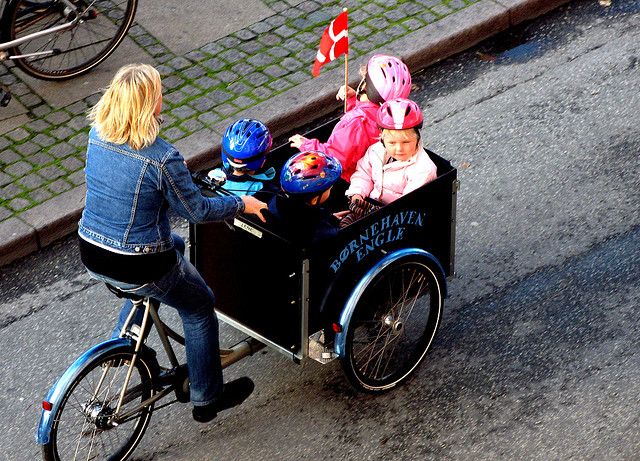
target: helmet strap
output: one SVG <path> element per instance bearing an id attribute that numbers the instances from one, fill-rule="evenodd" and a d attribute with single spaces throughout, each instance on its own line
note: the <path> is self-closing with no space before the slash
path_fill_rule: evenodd
<path id="1" fill-rule="evenodd" d="M 366 75 L 361 78 L 361 79 L 356 89 L 356 99 L 360 100 L 359 99 L 361 94 L 365 93 L 366 95 Z"/>
<path id="2" fill-rule="evenodd" d="M 365 85 L 364 89 L 365 93 L 370 101 L 376 104 L 381 105 L 384 101 L 384 100 L 377 90 L 375 86 L 371 81 L 368 73 L 365 77 Z"/>

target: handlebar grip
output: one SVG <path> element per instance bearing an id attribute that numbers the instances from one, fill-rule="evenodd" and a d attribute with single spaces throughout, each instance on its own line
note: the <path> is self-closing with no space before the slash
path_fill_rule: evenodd
<path id="1" fill-rule="evenodd" d="M 191 172 L 191 175 L 193 182 L 213 192 L 217 193 L 221 195 L 233 195 L 232 193 L 226 190 L 219 184 L 215 182 L 207 175 L 203 173 L 199 172 Z"/>

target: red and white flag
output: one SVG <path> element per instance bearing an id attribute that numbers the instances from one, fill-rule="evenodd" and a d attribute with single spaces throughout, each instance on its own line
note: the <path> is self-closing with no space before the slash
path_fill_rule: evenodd
<path id="1" fill-rule="evenodd" d="M 344 11 L 334 19 L 325 30 L 321 39 L 319 48 L 311 74 L 315 77 L 319 76 L 320 69 L 323 65 L 334 60 L 342 54 L 348 54 L 348 18 L 347 11 Z"/>

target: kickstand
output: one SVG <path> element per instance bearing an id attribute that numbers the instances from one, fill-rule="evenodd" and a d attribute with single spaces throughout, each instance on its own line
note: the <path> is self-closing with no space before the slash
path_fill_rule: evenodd
<path id="1" fill-rule="evenodd" d="M 0 85 L 0 107 L 6 107 L 9 103 L 11 99 L 11 94 L 6 86 L 2 85 Z"/>

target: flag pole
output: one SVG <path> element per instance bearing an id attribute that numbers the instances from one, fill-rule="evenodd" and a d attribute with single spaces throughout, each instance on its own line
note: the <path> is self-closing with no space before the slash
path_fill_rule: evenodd
<path id="1" fill-rule="evenodd" d="M 348 99 L 346 95 L 347 93 L 348 79 L 348 46 L 347 49 L 347 53 L 345 53 L 345 80 L 344 84 L 345 88 L 344 109 L 345 114 L 347 111 L 347 99 Z M 347 12 L 347 7 L 343 8 L 343 12 Z"/>

